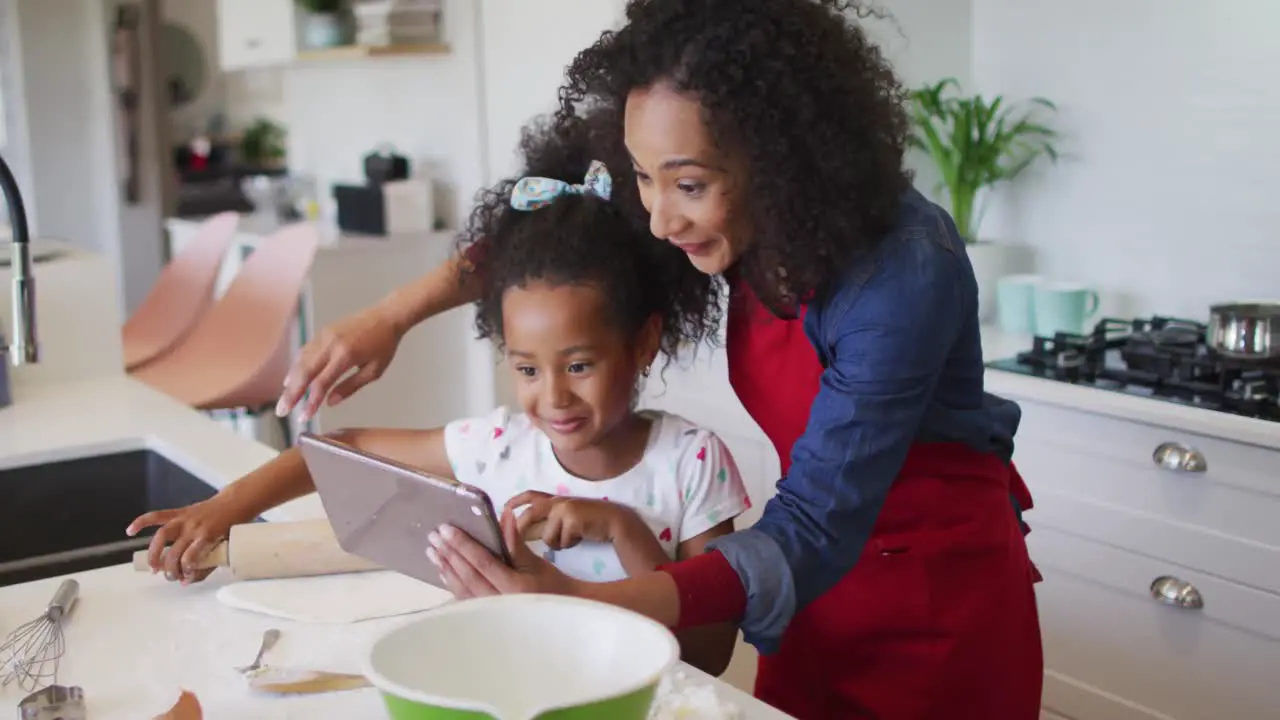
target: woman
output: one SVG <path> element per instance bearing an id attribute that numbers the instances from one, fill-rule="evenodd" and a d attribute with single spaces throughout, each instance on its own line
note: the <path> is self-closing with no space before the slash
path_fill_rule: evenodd
<path id="1" fill-rule="evenodd" d="M 984 393 L 975 281 L 962 241 L 947 214 L 912 190 L 901 160 L 908 128 L 901 88 L 880 52 L 843 14 L 848 3 L 825 0 L 632 0 L 625 25 L 580 54 L 569 69 L 555 122 L 562 128 L 590 127 L 601 158 L 617 172 L 617 200 L 705 273 L 724 276 L 732 287 L 727 335 L 730 381 L 743 405 L 774 443 L 785 473 L 756 526 L 715 540 L 705 554 L 615 583 L 588 586 L 572 581 L 516 543 L 516 568 L 505 567 L 468 538 L 447 527 L 433 537 L 429 553 L 459 596 L 512 592 L 565 592 L 626 606 L 679 629 L 733 620 L 762 652 L 756 691 L 760 698 L 799 718 L 1036 718 L 1039 712 L 1042 660 L 1031 565 L 1018 515 L 1031 501 L 1010 463 L 1018 406 Z M 309 389 L 308 413 L 345 370 L 360 369 L 334 391 L 340 399 L 381 372 L 406 327 L 469 298 L 468 264 L 460 259 L 337 328 L 306 351 L 281 400 L 285 410 Z M 514 517 L 503 519 L 514 541 Z"/>

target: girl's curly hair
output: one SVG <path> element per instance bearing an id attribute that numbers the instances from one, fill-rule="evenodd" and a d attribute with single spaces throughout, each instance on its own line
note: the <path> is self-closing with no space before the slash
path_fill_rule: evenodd
<path id="1" fill-rule="evenodd" d="M 695 344 L 712 338 L 718 330 L 721 310 L 714 297 L 713 280 L 695 269 L 682 252 L 666 243 L 656 242 L 644 222 L 637 224 L 635 214 L 626 212 L 620 204 L 591 195 L 563 194 L 545 207 L 529 211 L 515 210 L 509 203 L 518 178 L 509 178 L 481 192 L 465 229 L 458 239 L 465 280 L 475 274 L 482 286 L 475 322 L 479 337 L 503 344 L 502 301 L 505 290 L 539 280 L 555 284 L 592 284 L 601 287 L 621 332 L 636 334 L 655 313 L 662 321 L 660 348 L 670 361 L 685 343 Z M 622 192 L 615 174 L 622 166 L 617 159 L 595 153 L 588 122 L 561 126 L 539 121 L 525 127 L 520 148 L 526 166 L 521 176 L 547 177 L 581 185 L 592 160 L 601 160 L 614 178 L 614 199 Z"/>
<path id="2" fill-rule="evenodd" d="M 628 158 L 621 147 L 624 109 L 629 92 L 665 82 L 699 100 L 712 139 L 724 150 L 748 160 L 747 203 L 753 238 L 734 270 L 775 313 L 823 289 L 853 258 L 872 249 L 891 230 L 899 202 L 912 179 L 902 162 L 909 130 L 904 91 L 885 57 L 854 19 L 883 13 L 848 0 L 632 0 L 626 5 L 626 26 L 604 34 L 594 45 L 580 53 L 568 69 L 555 121 L 564 129 L 580 124 L 597 127 L 597 141 Z M 619 200 L 629 212 L 640 212 L 632 166 L 613 164 L 615 187 L 631 189 Z"/>

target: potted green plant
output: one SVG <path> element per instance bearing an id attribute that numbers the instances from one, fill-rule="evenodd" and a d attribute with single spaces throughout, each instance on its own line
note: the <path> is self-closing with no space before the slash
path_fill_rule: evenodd
<path id="1" fill-rule="evenodd" d="M 343 14 L 346 6 L 345 0 L 295 0 L 304 11 L 303 42 L 306 47 L 314 49 L 339 46 L 346 43 L 345 23 Z"/>
<path id="2" fill-rule="evenodd" d="M 286 154 L 286 143 L 287 135 L 283 126 L 266 117 L 258 117 L 242 133 L 239 146 L 241 158 L 244 164 L 250 168 L 268 170 L 283 167 Z"/>
<path id="3" fill-rule="evenodd" d="M 994 308 L 994 285 L 1005 266 L 1003 248 L 995 243 L 982 241 L 978 233 L 988 193 L 992 188 L 1015 178 L 1042 156 L 1054 162 L 1059 156 L 1054 144 L 1058 132 L 1032 118 L 1037 111 L 1056 112 L 1056 106 L 1047 99 L 1038 97 L 1029 99 L 1030 109 L 1021 109 L 998 96 L 989 101 L 980 94 L 969 96 L 962 95 L 956 78 L 946 78 L 915 90 L 910 95 L 913 132 L 910 138 L 911 145 L 927 154 L 940 174 L 937 191 L 945 191 L 947 204 L 960 234 L 964 238 L 980 289 L 980 317 L 989 320 Z"/>

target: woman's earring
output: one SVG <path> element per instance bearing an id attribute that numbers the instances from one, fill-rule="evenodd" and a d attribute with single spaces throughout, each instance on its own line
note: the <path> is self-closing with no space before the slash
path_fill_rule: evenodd
<path id="1" fill-rule="evenodd" d="M 651 366 L 646 366 L 642 371 L 642 376 L 646 378 L 649 377 L 651 370 Z"/>

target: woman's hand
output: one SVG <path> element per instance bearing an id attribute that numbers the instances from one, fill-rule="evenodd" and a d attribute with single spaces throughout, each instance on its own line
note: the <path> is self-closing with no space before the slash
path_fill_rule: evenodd
<path id="1" fill-rule="evenodd" d="M 577 595 L 577 583 L 554 566 L 531 551 L 520 536 L 517 520 L 512 512 L 508 510 L 503 513 L 501 522 L 504 539 L 512 558 L 514 567 L 509 567 L 465 533 L 450 526 L 445 526 L 428 536 L 431 546 L 426 549 L 427 556 L 439 569 L 444 582 L 455 596 L 460 599 L 501 594 L 531 593 Z"/>
<path id="2" fill-rule="evenodd" d="M 285 416 L 301 402 L 301 418 L 304 422 L 316 413 L 327 395 L 329 405 L 336 405 L 369 383 L 380 378 L 392 361 L 404 334 L 388 310 L 381 305 L 375 305 L 343 318 L 320 331 L 319 335 L 304 346 L 287 374 L 283 391 L 276 408 L 277 415 Z M 357 370 L 349 377 L 342 379 L 350 370 Z"/>
<path id="3" fill-rule="evenodd" d="M 572 547 L 584 540 L 592 542 L 613 542 L 626 532 L 639 519 L 631 508 L 604 500 L 564 497 L 537 491 L 526 491 L 513 497 L 505 504 L 504 513 L 513 512 L 520 507 L 529 506 L 517 519 L 518 527 L 523 537 L 528 528 L 541 521 L 546 522 L 540 538 L 555 552 Z"/>
<path id="4" fill-rule="evenodd" d="M 252 519 L 221 495 L 185 507 L 151 512 L 140 516 L 132 522 L 126 530 L 126 535 L 133 536 L 146 527 L 161 526 L 150 542 L 148 549 L 149 564 L 154 573 L 163 571 L 168 581 L 180 580 L 185 585 L 203 580 L 211 573 L 211 569 L 198 570 L 192 567 L 209 550 L 220 541 L 226 538 L 231 526 Z"/>

